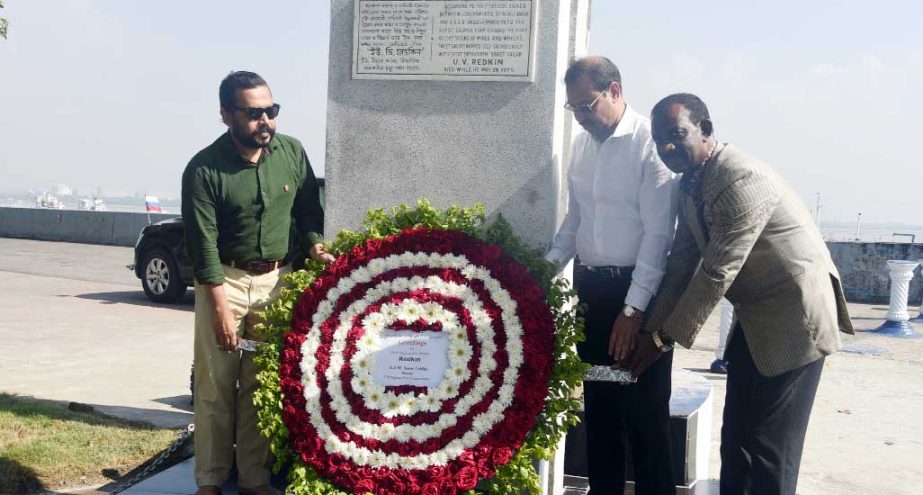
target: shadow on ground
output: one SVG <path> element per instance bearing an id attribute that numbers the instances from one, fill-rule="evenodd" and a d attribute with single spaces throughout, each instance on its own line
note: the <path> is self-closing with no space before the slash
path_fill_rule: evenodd
<path id="1" fill-rule="evenodd" d="M 21 494 L 42 492 L 46 490 L 34 471 L 5 456 L 0 456 L 0 493 Z"/>
<path id="2" fill-rule="evenodd" d="M 74 296 L 62 295 L 58 297 L 76 297 L 82 299 L 98 301 L 104 304 L 127 304 L 181 311 L 194 311 L 194 292 L 189 290 L 179 302 L 171 304 L 166 304 L 154 303 L 147 298 L 141 289 L 135 291 L 128 291 L 108 292 L 81 294 Z"/>

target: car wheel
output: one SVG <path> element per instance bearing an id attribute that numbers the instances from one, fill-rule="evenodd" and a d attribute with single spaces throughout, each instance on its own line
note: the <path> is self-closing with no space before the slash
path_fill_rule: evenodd
<path id="1" fill-rule="evenodd" d="M 142 258 L 142 286 L 145 293 L 150 300 L 160 303 L 172 303 L 178 301 L 184 294 L 187 288 L 180 278 L 177 264 L 172 254 L 160 248 L 153 248 L 145 253 Z"/>

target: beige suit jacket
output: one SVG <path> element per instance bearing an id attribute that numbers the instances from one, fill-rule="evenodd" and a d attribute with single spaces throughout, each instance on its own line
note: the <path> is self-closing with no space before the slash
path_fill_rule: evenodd
<path id="1" fill-rule="evenodd" d="M 812 362 L 839 349 L 841 345 L 838 331 L 853 333 L 837 269 L 811 216 L 801 200 L 768 166 L 730 145 L 719 146 L 703 173 L 701 199 L 696 199 L 683 192 L 679 199 L 679 222 L 660 291 L 649 314 L 648 329 L 661 331 L 681 345 L 690 347 L 703 324 L 723 296 L 733 303 L 758 370 L 765 376 L 774 376 Z"/>

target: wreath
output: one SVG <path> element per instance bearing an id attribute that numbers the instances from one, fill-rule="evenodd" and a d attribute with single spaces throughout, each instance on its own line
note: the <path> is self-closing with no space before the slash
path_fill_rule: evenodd
<path id="1" fill-rule="evenodd" d="M 341 231 L 329 250 L 339 256 L 329 267 L 308 261 L 306 269 L 289 275 L 290 286 L 265 314 L 268 322 L 262 329 L 267 341 L 257 358 L 261 388 L 255 395 L 261 431 L 270 438 L 277 469 L 291 460 L 287 493 L 375 493 L 446 494 L 474 490 L 497 494 L 541 490 L 532 459 L 549 459 L 568 427 L 576 423 L 578 403 L 570 396 L 585 368 L 572 349 L 582 334 L 582 323 L 569 303 L 573 295 L 565 280 L 554 277 L 555 267 L 521 244 L 502 217 L 485 229 L 483 207 L 438 209 L 421 199 L 414 210 L 406 206 L 369 211 L 363 233 Z M 438 357 L 418 365 L 422 355 Z"/>

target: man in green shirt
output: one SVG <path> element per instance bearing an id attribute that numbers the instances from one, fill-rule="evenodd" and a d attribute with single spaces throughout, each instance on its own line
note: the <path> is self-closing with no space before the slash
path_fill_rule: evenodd
<path id="1" fill-rule="evenodd" d="M 290 271 L 286 260 L 294 243 L 308 256 L 322 262 L 334 261 L 322 244 L 323 215 L 316 180 L 302 145 L 294 138 L 274 133 L 279 110 L 265 81 L 255 73 L 242 71 L 229 74 L 221 83 L 219 93 L 221 118 L 229 130 L 191 159 L 182 177 L 182 212 L 186 230 L 186 244 L 193 261 L 196 282 L 194 407 L 196 427 L 195 444 L 197 495 L 216 494 L 229 475 L 236 451 L 240 494 L 269 494 L 268 441 L 259 434 L 252 396 L 258 385 L 252 355 L 238 350 L 238 337 L 259 338 L 251 332 L 258 319 L 256 315 L 279 295 L 281 275 Z M 298 233 L 298 239 L 289 239 L 293 231 Z"/>

